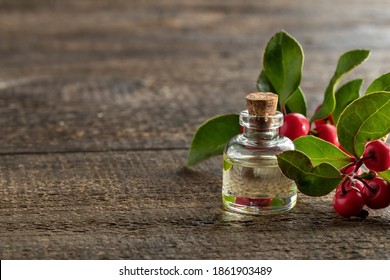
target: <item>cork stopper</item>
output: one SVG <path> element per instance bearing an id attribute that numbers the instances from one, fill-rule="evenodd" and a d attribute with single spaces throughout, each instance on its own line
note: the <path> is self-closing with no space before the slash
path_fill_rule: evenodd
<path id="1" fill-rule="evenodd" d="M 278 100 L 278 95 L 270 92 L 257 92 L 255 93 L 251 93 L 246 96 L 246 104 L 248 111 L 250 115 L 259 116 L 265 116 L 274 115 L 276 112 Z"/>

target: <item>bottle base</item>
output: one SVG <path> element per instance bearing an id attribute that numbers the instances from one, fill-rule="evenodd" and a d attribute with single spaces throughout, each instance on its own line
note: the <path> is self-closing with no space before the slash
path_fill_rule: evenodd
<path id="1" fill-rule="evenodd" d="M 256 198 L 238 197 L 226 195 L 223 194 L 222 197 L 223 205 L 227 210 L 243 214 L 256 215 L 265 215 L 283 213 L 288 211 L 292 209 L 296 204 L 297 194 L 287 198 Z"/>

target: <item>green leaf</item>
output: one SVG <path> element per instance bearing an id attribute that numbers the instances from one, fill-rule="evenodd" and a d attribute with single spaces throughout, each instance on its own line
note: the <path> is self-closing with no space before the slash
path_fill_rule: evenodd
<path id="1" fill-rule="evenodd" d="M 349 104 L 360 96 L 360 91 L 363 81 L 363 79 L 357 79 L 349 82 L 340 87 L 335 94 L 336 104 L 336 106 L 332 114 L 333 119 L 335 123 L 337 123 L 339 119 L 340 115 L 345 108 Z"/>
<path id="2" fill-rule="evenodd" d="M 313 165 L 308 156 L 301 152 L 296 150 L 294 151 L 285 151 L 277 156 L 279 166 L 285 176 L 295 181 L 299 190 L 303 193 L 310 196 L 322 196 L 328 194 L 334 189 L 335 189 L 342 179 L 340 172 L 333 166 L 327 163 L 322 163 L 316 166 Z"/>
<path id="3" fill-rule="evenodd" d="M 305 116 L 306 116 L 307 112 L 307 103 L 304 95 L 302 90 L 299 86 L 296 91 L 287 99 L 286 103 L 286 107 L 287 113 L 291 113 L 292 112 L 296 113 L 300 113 Z"/>
<path id="4" fill-rule="evenodd" d="M 193 166 L 203 160 L 215 155 L 222 154 L 225 146 L 228 141 L 234 136 L 240 133 L 239 115 L 235 114 L 230 114 L 226 115 L 221 115 L 210 119 L 201 124 L 195 133 L 192 142 L 186 164 L 188 167 Z"/>
<path id="5" fill-rule="evenodd" d="M 351 159 L 350 156 L 342 151 L 337 147 L 332 144 L 317 137 L 311 136 L 304 136 L 294 140 L 294 143 L 296 150 L 300 151 L 307 155 L 310 159 L 313 165 L 318 165 L 322 163 L 326 162 L 330 164 L 339 169 L 351 163 Z"/>
<path id="6" fill-rule="evenodd" d="M 311 121 L 312 123 L 316 120 L 325 118 L 329 116 L 334 111 L 336 104 L 335 94 L 334 93 L 337 86 L 340 83 L 343 76 L 357 66 L 362 63 L 369 57 L 370 51 L 368 50 L 354 50 L 347 52 L 340 56 L 335 72 L 328 85 L 325 92 L 324 100 L 320 109 L 312 116 Z"/>
<path id="7" fill-rule="evenodd" d="M 380 172 L 379 171 L 378 176 L 382 178 L 388 182 L 390 183 L 390 170 L 385 170 L 387 171 Z"/>
<path id="8" fill-rule="evenodd" d="M 296 113 L 300 113 L 306 116 L 307 112 L 307 103 L 304 95 L 302 90 L 299 86 L 296 91 L 287 99 L 286 104 L 286 109 L 287 113 L 296 112 Z M 261 71 L 261 72 L 257 80 L 257 90 L 261 92 L 276 92 L 269 81 L 264 71 Z M 278 110 L 280 110 L 280 106 L 278 106 Z"/>
<path id="9" fill-rule="evenodd" d="M 265 70 L 262 70 L 257 80 L 257 90 L 260 92 L 274 92 L 275 94 L 275 91 L 267 77 L 264 71 Z"/>
<path id="10" fill-rule="evenodd" d="M 340 116 L 337 126 L 337 131 L 340 144 L 349 152 L 360 158 L 364 150 L 365 143 L 368 141 L 378 139 L 386 135 L 390 132 L 390 92 L 375 92 L 357 99 L 347 106 Z"/>
<path id="11" fill-rule="evenodd" d="M 263 66 L 266 76 L 279 96 L 279 103 L 283 108 L 285 103 L 291 94 L 295 92 L 300 84 L 303 64 L 303 52 L 301 46 L 294 38 L 284 31 L 282 31 L 275 34 L 268 43 L 265 50 L 263 60 Z"/>
<path id="12" fill-rule="evenodd" d="M 297 80 L 298 89 L 297 87 L 294 91 L 288 94 L 284 103 L 286 108 L 287 113 L 295 112 L 300 113 L 306 116 L 307 110 L 307 105 L 305 97 L 302 90 L 299 86 L 302 69 L 303 61 L 303 52 L 300 46 L 291 36 L 284 32 L 280 32 L 275 35 L 270 41 L 267 45 L 272 45 L 273 41 L 278 39 L 282 40 L 284 36 L 288 36 L 284 43 L 280 41 L 280 45 L 276 45 L 279 49 L 279 55 L 282 55 L 281 60 L 272 59 L 269 63 L 270 65 L 270 72 L 277 75 L 276 79 L 278 83 L 279 74 L 286 75 L 286 79 L 291 76 L 294 77 L 294 73 L 293 73 L 288 69 L 284 70 L 283 59 L 288 59 L 288 54 L 284 54 L 282 44 L 293 44 L 299 52 L 299 48 L 302 54 L 301 59 L 301 64 L 300 70 L 295 73 L 295 77 Z M 283 86 L 280 86 L 278 90 L 273 86 L 264 69 L 259 74 L 257 81 L 257 87 L 258 91 L 267 92 L 276 92 L 279 96 L 279 102 L 282 97 L 282 101 L 283 99 Z M 264 64 L 266 64 L 266 57 L 269 57 L 272 50 L 277 51 L 274 49 L 268 49 L 268 53 L 266 47 L 266 51 L 264 55 Z M 281 73 L 284 71 L 288 71 L 286 74 Z M 279 103 L 279 105 L 283 103 L 283 101 Z M 275 83 L 275 76 L 273 79 Z"/>
<path id="13" fill-rule="evenodd" d="M 387 73 L 374 80 L 371 84 L 367 89 L 365 94 L 369 94 L 373 92 L 380 91 L 390 91 L 390 72 L 388 73 Z"/>

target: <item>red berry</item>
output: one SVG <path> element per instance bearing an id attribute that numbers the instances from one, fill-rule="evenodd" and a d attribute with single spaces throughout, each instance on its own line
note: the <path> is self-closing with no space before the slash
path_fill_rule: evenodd
<path id="1" fill-rule="evenodd" d="M 363 191 L 363 195 L 365 199 L 365 202 L 368 207 L 372 209 L 378 209 L 385 208 L 390 205 L 390 184 L 386 181 L 381 178 L 377 177 L 372 180 L 368 181 L 367 182 L 370 187 L 371 188 L 365 187 Z"/>
<path id="2" fill-rule="evenodd" d="M 280 128 L 280 134 L 285 136 L 293 140 L 302 136 L 308 135 L 310 128 L 310 124 L 308 119 L 303 115 L 299 113 L 291 113 L 286 115 L 284 119 L 284 123 Z"/>
<path id="3" fill-rule="evenodd" d="M 363 155 L 363 161 L 367 168 L 374 171 L 379 172 L 384 171 L 390 168 L 390 146 L 384 142 L 380 140 L 370 141 L 366 146 Z"/>
<path id="4" fill-rule="evenodd" d="M 338 214 L 344 217 L 358 216 L 362 210 L 364 206 L 364 199 L 361 193 L 358 189 L 350 187 L 351 188 L 346 188 L 346 190 L 344 193 L 341 189 L 336 191 L 333 201 L 334 208 Z"/>
<path id="5" fill-rule="evenodd" d="M 335 146 L 339 147 L 340 145 L 339 140 L 338 142 L 337 130 L 336 126 L 329 124 L 324 124 L 317 127 L 316 128 L 317 134 L 316 136 L 335 145 Z"/>

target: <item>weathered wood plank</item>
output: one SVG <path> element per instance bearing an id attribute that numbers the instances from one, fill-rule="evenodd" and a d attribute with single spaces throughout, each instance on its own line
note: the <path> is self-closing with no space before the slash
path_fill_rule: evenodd
<path id="1" fill-rule="evenodd" d="M 2 78 L 40 77 L 44 75 L 60 77 L 81 77 L 108 76 L 143 78 L 150 76 L 161 82 L 174 81 L 199 82 L 203 83 L 217 80 L 225 82 L 233 77 L 237 80 L 250 79 L 258 74 L 260 50 L 275 30 L 286 29 L 300 40 L 308 53 L 307 72 L 310 81 L 323 82 L 327 72 L 335 67 L 328 64 L 340 52 L 352 48 L 370 48 L 380 52 L 388 61 L 387 48 L 389 37 L 386 27 L 389 23 L 388 1 L 383 0 L 372 3 L 368 10 L 366 1 L 341 0 L 332 3 L 324 2 L 302 1 L 298 4 L 283 0 L 264 3 L 256 1 L 235 2 L 219 1 L 155 1 L 78 1 L 54 1 L 49 4 L 45 1 L 7 1 L 0 3 L 0 31 L 3 36 L 0 42 L 1 67 L 0 72 Z M 379 64 L 367 72 L 384 70 L 387 66 Z"/>
<path id="2" fill-rule="evenodd" d="M 208 118 L 218 114 L 233 112 L 238 112 L 245 106 L 243 100 L 246 91 L 236 89 L 243 84 L 222 87 L 212 86 L 165 86 L 160 88 L 147 85 L 140 81 L 71 81 L 65 82 L 41 80 L 0 90 L 0 153 L 58 152 L 77 151 L 95 151 L 143 149 L 184 148 L 188 147 L 197 126 Z M 226 95 L 225 90 L 231 91 Z"/>
<path id="3" fill-rule="evenodd" d="M 354 73 L 371 79 L 386 71 L 390 56 L 387 50 L 390 36 L 386 31 L 390 18 L 390 12 L 385 1 L 374 1 L 367 12 L 365 1 L 338 1 L 332 4 L 303 1 L 301 5 L 283 0 L 267 2 L 247 1 L 241 3 L 221 1 L 157 1 L 97 1 L 54 1 L 49 4 L 45 1 L 6 1 L 0 3 L 0 126 L 0 153 L 92 151 L 188 147 L 196 126 L 209 117 L 223 113 L 239 112 L 243 107 L 242 96 L 255 89 L 255 81 L 261 65 L 261 53 L 267 40 L 276 30 L 286 29 L 302 43 L 306 54 L 303 88 L 308 96 L 310 113 L 321 102 L 323 92 L 335 66 L 337 58 L 341 53 L 352 48 L 371 48 L 374 52 L 370 64 Z M 353 6 L 353 14 L 344 12 Z M 158 99 L 158 103 L 151 103 L 151 99 Z"/>
<path id="4" fill-rule="evenodd" d="M 271 35 L 281 29 L 286 29 L 302 43 L 306 56 L 302 86 L 309 98 L 310 112 L 316 108 L 341 52 L 355 48 L 373 49 L 371 60 L 352 75 L 368 78 L 368 82 L 381 73 L 388 72 L 390 34 L 386 31 L 390 21 L 390 11 L 387 0 L 379 0 L 368 4 L 362 0 L 317 1 L 303 0 L 298 3 L 284 0 L 239 2 L 222 0 L 178 1 L 111 0 L 91 1 L 2 0 L 0 7 L 0 259 L 118 259 L 197 259 L 385 259 L 389 258 L 389 210 L 372 212 L 366 221 L 341 219 L 332 211 L 331 196 L 323 198 L 310 198 L 300 195 L 297 207 L 287 214 L 268 217 L 239 216 L 222 210 L 220 199 L 221 174 L 219 160 L 209 161 L 192 171 L 183 169 L 188 146 L 196 126 L 209 117 L 223 113 L 237 112 L 243 108 L 242 96 L 254 89 L 261 62 L 261 51 Z"/>
<path id="5" fill-rule="evenodd" d="M 220 194 L 221 184 L 220 158 L 206 162 L 194 170 L 185 170 L 182 166 L 187 151 L 154 151 L 0 156 L 0 259 L 7 259 L 106 259 L 128 258 L 133 259 L 282 259 L 390 259 L 390 244 L 386 241 L 390 231 L 390 214 L 388 210 L 375 212 L 365 221 L 341 219 L 332 211 L 331 198 L 311 198 L 300 195 L 298 205 L 287 214 L 264 217 L 241 216 L 221 210 Z"/>

